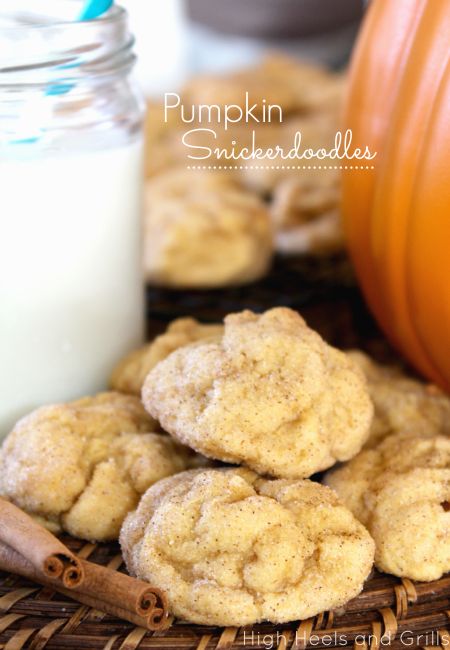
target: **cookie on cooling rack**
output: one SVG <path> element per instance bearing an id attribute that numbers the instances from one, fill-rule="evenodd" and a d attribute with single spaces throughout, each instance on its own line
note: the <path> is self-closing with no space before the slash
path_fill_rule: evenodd
<path id="1" fill-rule="evenodd" d="M 144 266 L 146 278 L 150 284 L 174 288 L 210 288 L 244 284 L 262 277 L 270 267 L 273 251 L 273 238 L 269 212 L 262 201 L 256 196 L 242 189 L 229 177 L 211 171 L 184 170 L 164 173 L 147 183 L 147 203 L 144 221 Z"/>
<path id="2" fill-rule="evenodd" d="M 285 478 L 303 478 L 330 467 L 337 461 L 347 460 L 357 454 L 368 438 L 373 409 L 363 374 L 347 355 L 326 344 L 318 334 L 309 328 L 299 314 L 287 308 L 276 308 L 259 315 L 246 311 L 226 317 L 223 338 L 213 341 L 202 341 L 176 350 L 154 368 L 147 377 L 142 391 L 144 406 L 161 424 L 163 428 L 184 443 L 208 457 L 237 464 L 244 464 L 260 473 Z"/>
<path id="3" fill-rule="evenodd" d="M 376 543 L 375 563 L 380 570 L 399 576 L 421 581 L 437 580 L 450 569 L 450 438 L 444 436 L 424 437 L 398 434 L 388 437 L 373 449 L 364 450 L 345 466 L 327 474 L 325 482 L 337 492 L 345 504 L 368 529 Z"/>
<path id="4" fill-rule="evenodd" d="M 160 482 L 148 490 L 142 499 L 136 512 L 130 514 L 125 521 L 120 536 L 121 546 L 128 569 L 132 574 L 161 588 L 166 592 L 171 610 L 177 616 L 193 623 L 223 626 L 248 625 L 266 620 L 276 623 L 307 618 L 342 605 L 360 592 L 373 564 L 374 544 L 367 531 L 339 501 L 331 490 L 311 481 L 265 480 L 246 469 L 217 469 L 188 471 Z"/>
<path id="5" fill-rule="evenodd" d="M 223 332 L 223 325 L 203 324 L 192 318 L 179 318 L 170 323 L 165 332 L 146 345 L 130 353 L 118 363 L 112 374 L 110 381 L 110 385 L 113 390 L 140 396 L 144 381 L 149 372 L 162 360 L 175 350 L 183 346 L 196 341 L 210 339 L 217 336 L 221 336 Z"/>
<path id="6" fill-rule="evenodd" d="M 366 377 L 370 394 L 375 407 L 375 411 L 368 446 L 373 446 L 388 435 L 395 433 L 406 433 L 423 436 L 443 434 L 450 435 L 450 398 L 436 386 L 422 382 L 407 376 L 399 368 L 380 365 L 363 352 L 355 350 L 348 353 L 352 360 L 360 366 Z"/>
<path id="7" fill-rule="evenodd" d="M 76 537 L 93 541 L 116 540 L 125 514 L 136 507 L 140 496 L 148 487 L 160 479 L 192 467 L 193 454 L 168 436 L 154 433 L 158 426 L 146 413 L 137 397 L 110 392 L 68 403 L 42 407 L 20 420 L 4 442 L 0 452 L 0 494 L 25 510 L 55 532 L 64 530 Z"/>

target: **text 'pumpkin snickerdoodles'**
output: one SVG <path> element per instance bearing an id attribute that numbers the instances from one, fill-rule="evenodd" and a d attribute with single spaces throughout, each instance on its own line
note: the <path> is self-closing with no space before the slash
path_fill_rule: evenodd
<path id="1" fill-rule="evenodd" d="M 283 478 L 303 478 L 356 455 L 368 438 L 373 411 L 363 373 L 347 355 L 326 344 L 318 334 L 309 328 L 299 314 L 287 308 L 276 308 L 259 315 L 246 311 L 226 317 L 224 335 L 213 341 L 201 341 L 176 350 L 150 372 L 143 386 L 143 402 L 149 413 L 159 420 L 163 428 L 184 443 L 209 457 L 228 462 L 246 465 L 257 472 Z"/>
<path id="2" fill-rule="evenodd" d="M 332 490 L 308 480 L 265 480 L 246 469 L 189 470 L 159 482 L 147 491 L 135 512 L 126 517 L 119 539 L 129 572 L 163 589 L 166 593 L 171 611 L 177 616 L 193 623 L 224 626 L 248 625 L 264 620 L 276 623 L 312 617 L 318 613 L 341 606 L 360 592 L 373 564 L 374 543 L 367 531 L 340 502 Z"/>

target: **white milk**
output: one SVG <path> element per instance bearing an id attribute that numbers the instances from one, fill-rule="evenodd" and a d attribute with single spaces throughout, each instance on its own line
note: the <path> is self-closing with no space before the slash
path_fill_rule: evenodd
<path id="1" fill-rule="evenodd" d="M 32 160 L 0 160 L 0 438 L 6 434 L 19 417 L 40 405 L 73 399 L 105 388 L 110 371 L 121 356 L 143 340 L 143 295 L 140 252 L 141 178 L 142 146 L 140 142 L 117 148 L 69 155 L 55 154 Z"/>

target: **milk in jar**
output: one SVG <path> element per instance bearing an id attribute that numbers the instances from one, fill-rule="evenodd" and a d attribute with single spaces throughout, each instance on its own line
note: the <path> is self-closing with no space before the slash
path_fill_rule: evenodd
<path id="1" fill-rule="evenodd" d="M 121 356 L 143 340 L 143 293 L 140 250 L 142 175 L 142 103 L 129 76 L 134 60 L 125 12 L 117 6 L 104 17 L 84 23 L 60 23 L 0 25 L 0 43 L 7 44 L 4 66 L 0 72 L 0 436 L 6 435 L 18 418 L 40 405 L 64 401 L 105 389 L 110 371 Z"/>

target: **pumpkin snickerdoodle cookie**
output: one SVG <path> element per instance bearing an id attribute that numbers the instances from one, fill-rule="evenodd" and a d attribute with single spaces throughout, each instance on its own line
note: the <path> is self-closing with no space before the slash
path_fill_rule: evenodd
<path id="1" fill-rule="evenodd" d="M 175 288 L 210 288 L 244 284 L 260 278 L 266 273 L 271 262 L 273 251 L 273 235 L 269 212 L 264 203 L 256 196 L 241 187 L 227 175 L 208 171 L 190 170 L 175 170 L 160 175 L 147 183 L 146 194 L 146 209 L 144 221 L 144 268 L 147 281 L 152 284 Z"/>
<path id="2" fill-rule="evenodd" d="M 437 580 L 450 569 L 450 438 L 443 436 L 425 437 L 397 434 L 388 437 L 373 449 L 364 450 L 345 466 L 327 474 L 326 483 L 336 491 L 345 504 L 368 529 L 376 543 L 375 563 L 380 570 L 402 577 L 423 581 Z"/>
<path id="3" fill-rule="evenodd" d="M 359 593 L 372 567 L 374 544 L 366 530 L 340 502 L 331 490 L 311 481 L 265 480 L 246 469 L 217 469 L 188 471 L 162 481 L 148 490 L 136 511 L 128 516 L 121 531 L 120 540 L 127 567 L 132 574 L 165 590 L 172 612 L 183 619 L 200 624 L 227 626 L 249 625 L 264 620 L 276 623 L 307 618 L 342 605 Z"/>
<path id="4" fill-rule="evenodd" d="M 6 439 L 0 451 L 0 494 L 25 510 L 55 532 L 64 530 L 75 536 L 92 541 L 116 540 L 125 515 L 137 505 L 140 495 L 151 485 L 160 479 L 192 466 L 193 454 L 168 436 L 154 433 L 158 426 L 147 414 L 136 397 L 114 393 L 104 393 L 69 403 L 42 407 L 20 420 Z"/>
<path id="5" fill-rule="evenodd" d="M 374 404 L 374 417 L 371 429 L 370 437 L 366 446 L 373 446 L 389 435 L 396 433 L 425 436 L 442 434 L 450 435 L 450 397 L 436 386 L 431 384 L 427 384 L 404 374 L 399 368 L 378 364 L 366 354 L 358 350 L 353 350 L 347 353 L 352 360 L 358 364 L 366 376 L 369 392 Z"/>
<path id="6" fill-rule="evenodd" d="M 209 339 L 218 336 L 222 336 L 224 326 L 216 324 L 203 324 L 192 318 L 180 318 L 171 322 L 164 333 L 156 337 L 153 341 L 138 349 L 134 350 L 119 362 L 112 374 L 110 381 L 111 389 L 140 396 L 143 384 L 146 377 L 156 364 L 167 357 L 172 352 L 180 347 L 196 341 Z"/>
<path id="7" fill-rule="evenodd" d="M 209 457 L 231 463 L 244 464 L 260 473 L 285 478 L 303 478 L 356 455 L 367 439 L 372 417 L 372 406 L 363 374 L 347 355 L 326 344 L 318 334 L 309 328 L 299 314 L 287 308 L 276 308 L 259 315 L 246 311 L 228 316 L 225 320 L 224 334 L 219 340 L 198 342 L 176 350 L 154 368 L 147 377 L 143 389 L 143 402 L 150 414 L 159 420 L 163 428 L 185 444 Z"/>

